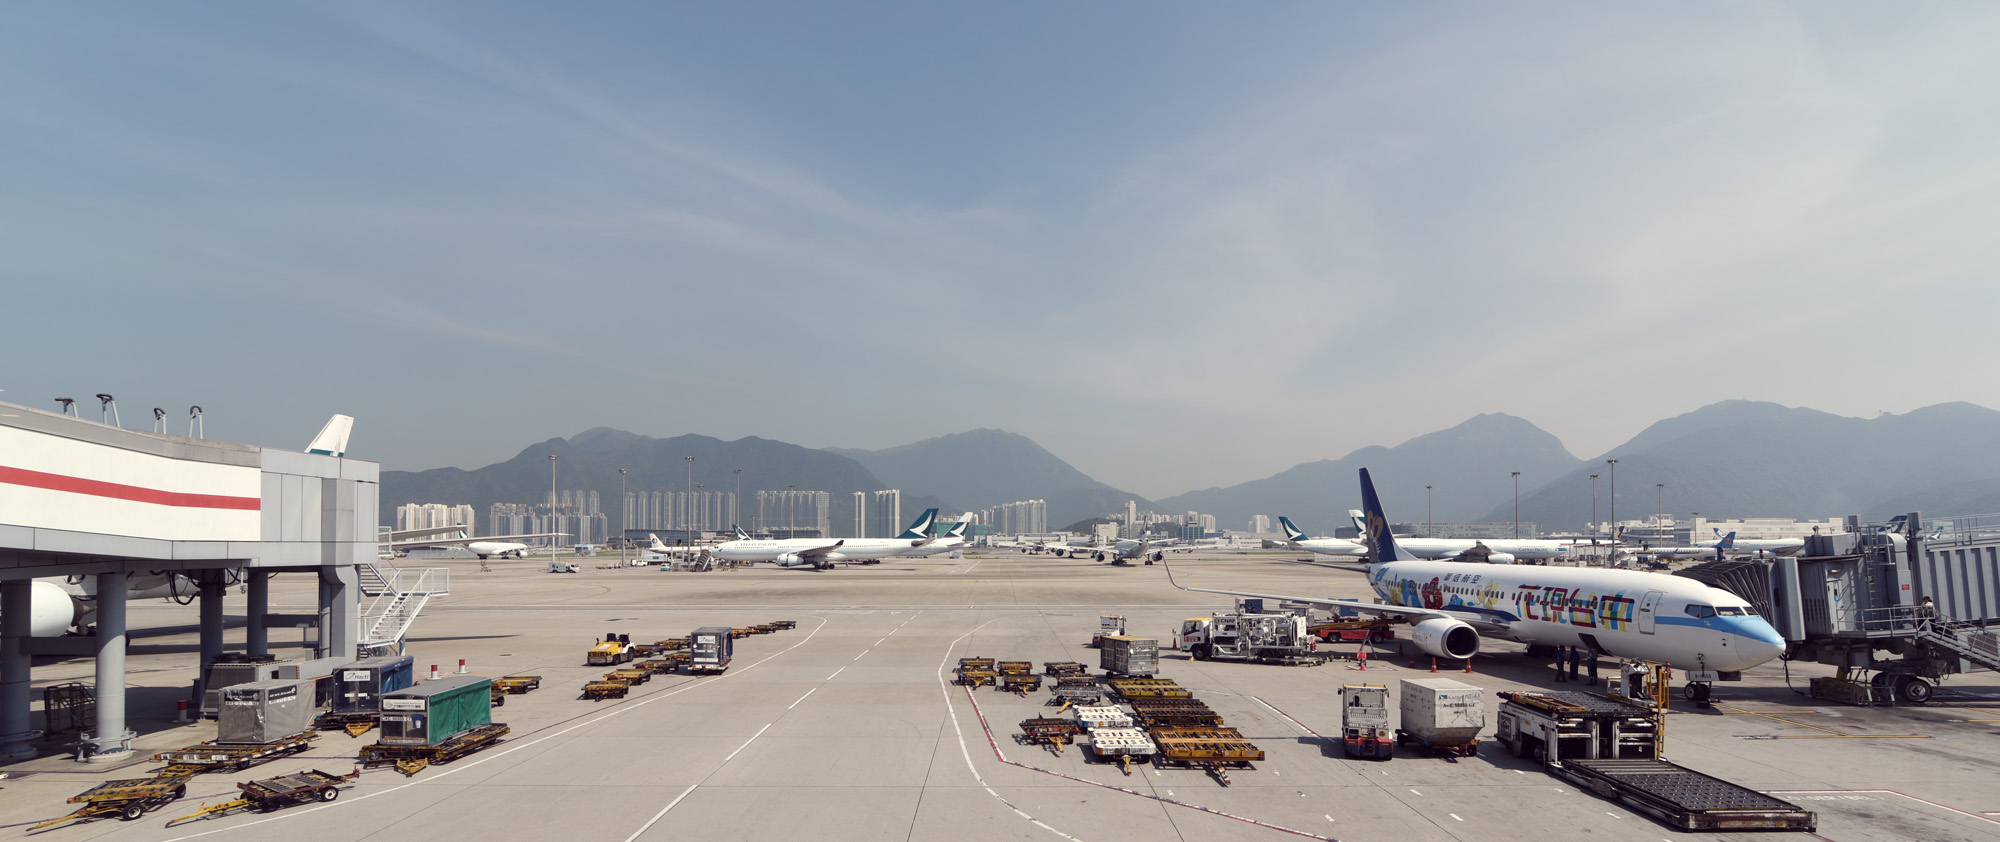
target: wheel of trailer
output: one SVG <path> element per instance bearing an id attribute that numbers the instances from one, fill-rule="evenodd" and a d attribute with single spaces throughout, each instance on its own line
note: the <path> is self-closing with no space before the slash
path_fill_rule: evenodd
<path id="1" fill-rule="evenodd" d="M 1899 700 L 1910 704 L 1919 705 L 1927 704 L 1933 697 L 1935 688 L 1928 680 L 1919 676 L 1907 675 L 1901 678 L 1897 686 L 1896 694 Z"/>
<path id="2" fill-rule="evenodd" d="M 121 820 L 128 821 L 138 820 L 143 816 L 144 808 L 142 804 L 138 802 L 129 802 L 118 807 L 118 813 Z"/>
<path id="3" fill-rule="evenodd" d="M 323 802 L 330 802 L 336 800 L 339 796 L 339 789 L 335 786 L 329 786 L 319 791 L 318 796 L 319 800 Z"/>
<path id="4" fill-rule="evenodd" d="M 1506 744 L 1511 755 L 1516 758 L 1522 758 L 1525 754 L 1523 747 L 1522 740 L 1516 739 L 1507 741 Z"/>
<path id="5" fill-rule="evenodd" d="M 169 796 L 168 801 L 178 800 L 186 796 L 186 784 L 177 785 L 171 792 Z"/>

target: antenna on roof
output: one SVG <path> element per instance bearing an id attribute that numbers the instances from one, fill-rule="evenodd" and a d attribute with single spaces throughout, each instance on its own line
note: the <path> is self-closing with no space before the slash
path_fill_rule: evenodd
<path id="1" fill-rule="evenodd" d="M 154 433 L 164 434 L 164 418 L 166 413 L 163 408 L 156 407 L 152 409 L 155 417 Z"/>
<path id="2" fill-rule="evenodd" d="M 198 405 L 192 405 L 189 410 L 190 415 L 189 428 L 189 437 L 199 439 L 204 437 L 205 429 L 202 424 L 204 410 Z"/>

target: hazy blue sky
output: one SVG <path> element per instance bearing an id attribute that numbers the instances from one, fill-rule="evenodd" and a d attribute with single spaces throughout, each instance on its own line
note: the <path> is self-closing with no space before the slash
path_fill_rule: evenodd
<path id="1" fill-rule="evenodd" d="M 2000 408 L 1994 323 L 2000 304 L 2000 7 L 1992 4 L 720 3 L 214 3 L 12 3 L 0 16 L 0 288 L 5 288 L 0 399 L 48 409 L 53 395 L 117 394 L 128 427 L 165 405 L 181 433 L 187 404 L 205 405 L 210 437 L 301 446 L 333 411 L 358 416 L 353 452 L 397 469 L 486 465 L 530 442 L 605 424 L 651 435 L 765 436 L 812 446 L 884 447 L 983 426 L 1024 433 L 1099 479 L 1151 497 L 1246 480 L 1369 444 L 1393 444 L 1491 410 L 1523 416 L 1592 457 L 1658 419 L 1731 397 L 1770 400 L 1862 417 L 1958 399 Z"/>

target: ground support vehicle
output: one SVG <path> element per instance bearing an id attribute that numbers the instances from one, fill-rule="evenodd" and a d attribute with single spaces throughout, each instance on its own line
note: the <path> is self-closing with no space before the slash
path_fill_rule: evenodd
<path id="1" fill-rule="evenodd" d="M 1157 675 L 1159 670 L 1159 651 L 1158 641 L 1154 639 L 1120 635 L 1110 635 L 1100 638 L 1100 668 L 1108 674 L 1132 677 L 1143 677 Z"/>
<path id="2" fill-rule="evenodd" d="M 778 630 L 773 624 L 756 624 L 750 627 L 753 634 L 769 634 Z"/>
<path id="3" fill-rule="evenodd" d="M 1030 674 L 1003 674 L 998 677 L 1000 682 L 997 689 L 1023 694 L 1040 689 L 1043 680 L 1041 676 Z"/>
<path id="4" fill-rule="evenodd" d="M 1054 753 L 1060 754 L 1064 746 L 1085 730 L 1076 721 L 1069 719 L 1046 717 L 1038 717 L 1024 720 L 1020 723 L 1022 733 L 1016 736 L 1017 741 L 1026 744 L 1043 744 L 1049 746 Z"/>
<path id="5" fill-rule="evenodd" d="M 363 747 L 360 755 L 362 766 L 367 767 L 393 764 L 399 772 L 411 777 L 431 764 L 442 764 L 493 745 L 510 730 L 506 724 L 488 723 L 463 731 L 435 745 L 390 745 L 379 743 Z"/>
<path id="6" fill-rule="evenodd" d="M 629 668 L 612 671 L 604 676 L 608 680 L 620 680 L 634 686 L 645 683 L 649 680 L 653 673 L 651 669 L 637 668 Z"/>
<path id="7" fill-rule="evenodd" d="M 749 637 L 756 632 L 750 627 L 739 627 L 735 628 L 731 628 L 728 636 L 732 639 L 741 639 Z"/>
<path id="8" fill-rule="evenodd" d="M 1100 626 L 1088 645 L 1092 648 L 1099 648 L 1104 637 L 1124 635 L 1126 630 L 1126 617 L 1119 615 L 1100 615 Z"/>
<path id="9" fill-rule="evenodd" d="M 1077 662 L 1043 662 L 1044 674 L 1052 678 L 1067 676 L 1078 676 L 1087 675 L 1088 671 L 1084 664 Z"/>
<path id="10" fill-rule="evenodd" d="M 1096 704 L 1104 698 L 1104 689 L 1095 677 L 1084 676 L 1063 676 L 1057 678 L 1051 688 L 1053 696 L 1049 704 Z"/>
<path id="11" fill-rule="evenodd" d="M 636 643 L 631 645 L 631 651 L 634 658 L 653 658 L 667 651 L 658 642 L 653 643 Z"/>
<path id="12" fill-rule="evenodd" d="M 995 667 L 996 661 L 990 658 L 969 657 L 960 659 L 959 664 L 955 672 L 955 683 L 969 687 L 976 687 L 989 684 L 997 685 L 999 673 Z"/>
<path id="13" fill-rule="evenodd" d="M 1343 686 L 1340 692 L 1342 715 L 1342 743 L 1345 754 L 1350 757 L 1388 760 L 1393 758 L 1396 742 L 1391 736 L 1388 709 L 1388 689 L 1380 684 L 1351 683 Z"/>
<path id="14" fill-rule="evenodd" d="M 658 674 L 667 674 L 677 671 L 680 661 L 662 658 L 636 662 L 634 667 Z"/>
<path id="15" fill-rule="evenodd" d="M 1082 705 L 1074 708 L 1073 716 L 1079 725 L 1087 729 L 1108 728 L 1130 728 L 1134 726 L 1134 719 L 1120 707 L 1113 705 Z"/>
<path id="16" fill-rule="evenodd" d="M 587 652 L 586 666 L 612 666 L 633 661 L 635 653 L 627 635 L 607 634 L 603 640 L 597 643 Z"/>
<path id="17" fill-rule="evenodd" d="M 1031 662 L 1025 661 L 997 661 L 995 667 L 1002 675 L 1025 675 L 1033 672 L 1033 666 Z"/>
<path id="18" fill-rule="evenodd" d="M 165 752 L 155 755 L 153 759 L 167 763 L 167 767 L 159 773 L 159 777 L 182 779 L 207 772 L 240 770 L 280 757 L 303 752 L 320 736 L 316 733 L 308 732 L 269 743 L 253 744 L 206 742 L 174 751 Z"/>
<path id="19" fill-rule="evenodd" d="M 1171 647 L 1187 651 L 1193 660 L 1217 660 L 1301 666 L 1316 666 L 1332 659 L 1334 654 L 1313 651 L 1317 640 L 1308 633 L 1306 618 L 1297 614 L 1275 614 L 1239 612 L 1186 619 L 1170 638 Z"/>
<path id="20" fill-rule="evenodd" d="M 1308 623 L 1307 633 L 1321 642 L 1361 642 L 1379 644 L 1396 638 L 1394 626 L 1408 622 L 1400 618 L 1367 619 L 1351 618 L 1338 618 L 1331 620 Z"/>
<path id="21" fill-rule="evenodd" d="M 692 674 L 718 674 L 726 671 L 733 657 L 733 642 L 736 638 L 734 630 L 728 627 L 713 626 L 696 629 L 690 636 L 690 656 L 687 662 L 687 669 Z"/>
<path id="22" fill-rule="evenodd" d="M 791 630 L 796 628 L 796 621 L 788 620 L 771 621 L 770 625 L 776 630 Z"/>
<path id="23" fill-rule="evenodd" d="M 1154 727 L 1146 730 L 1158 749 L 1152 760 L 1156 767 L 1200 768 L 1208 770 L 1224 787 L 1230 784 L 1227 770 L 1231 768 L 1251 769 L 1252 762 L 1264 760 L 1264 752 L 1248 741 L 1235 728 L 1190 728 Z"/>
<path id="24" fill-rule="evenodd" d="M 1148 727 L 1160 726 L 1173 727 L 1218 727 L 1224 724 L 1223 717 L 1199 700 L 1192 698 L 1163 698 L 1141 697 L 1127 700 L 1134 712 L 1134 718 L 1141 724 Z"/>
<path id="25" fill-rule="evenodd" d="M 1106 682 L 1114 695 L 1126 701 L 1142 698 L 1192 699 L 1193 695 L 1191 691 L 1180 687 L 1173 679 L 1129 678 L 1113 678 Z"/>
<path id="26" fill-rule="evenodd" d="M 269 812 L 299 803 L 328 802 L 338 799 L 341 784 L 359 777 L 360 772 L 358 768 L 345 775 L 313 770 L 244 783 L 235 784 L 241 793 L 237 799 L 217 804 L 203 806 L 199 811 L 167 821 L 166 826 L 196 819 L 217 816 L 242 809 Z"/>
<path id="27" fill-rule="evenodd" d="M 624 698 L 629 692 L 631 685 L 625 681 L 614 679 L 605 679 L 586 682 L 582 689 L 580 698 L 601 701 L 608 698 Z"/>
<path id="28" fill-rule="evenodd" d="M 1103 762 L 1117 761 L 1125 775 L 1130 775 L 1132 763 L 1148 761 L 1158 750 L 1144 730 L 1132 727 L 1094 727 L 1088 729 L 1089 749 L 1085 756 L 1086 762 L 1098 761 Z"/>
<path id="29" fill-rule="evenodd" d="M 1469 756 L 1475 755 L 1479 744 L 1477 736 L 1485 725 L 1483 692 L 1480 688 L 1454 680 L 1440 679 L 1403 679 L 1400 689 L 1401 726 L 1394 732 L 1398 745 L 1411 746 L 1433 755 Z"/>
<path id="30" fill-rule="evenodd" d="M 160 776 L 152 778 L 109 780 L 68 799 L 68 803 L 84 805 L 68 815 L 29 826 L 27 832 L 35 832 L 73 821 L 115 816 L 126 821 L 137 820 L 146 813 L 185 796 L 186 778 Z"/>
<path id="31" fill-rule="evenodd" d="M 494 687 L 508 694 L 524 694 L 539 688 L 542 676 L 536 675 L 518 675 L 504 677 L 493 680 Z"/>

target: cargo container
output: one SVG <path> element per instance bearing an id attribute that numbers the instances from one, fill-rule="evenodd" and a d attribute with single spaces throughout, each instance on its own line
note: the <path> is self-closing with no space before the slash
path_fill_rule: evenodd
<path id="1" fill-rule="evenodd" d="M 1401 723 L 1395 734 L 1399 744 L 1416 746 L 1431 752 L 1470 755 L 1476 752 L 1478 742 L 1477 735 L 1485 726 L 1485 710 L 1483 692 L 1480 688 L 1454 680 L 1439 679 L 1404 679 L 1401 683 Z"/>
<path id="2" fill-rule="evenodd" d="M 1100 639 L 1100 668 L 1109 673 L 1125 676 L 1156 676 L 1159 669 L 1159 647 L 1156 639 L 1119 635 L 1109 635 Z"/>
<path id="3" fill-rule="evenodd" d="M 343 666 L 334 671 L 334 691 L 329 708 L 335 713 L 378 712 L 380 695 L 411 687 L 414 683 L 414 662 L 411 656 L 391 656 L 364 659 Z"/>
<path id="4" fill-rule="evenodd" d="M 380 744 L 406 746 L 434 746 L 473 728 L 490 723 L 491 679 L 477 676 L 453 676 L 385 694 L 381 698 Z"/>
<path id="5" fill-rule="evenodd" d="M 207 665 L 204 677 L 201 716 L 213 717 L 219 714 L 222 688 L 255 681 L 300 679 L 298 664 L 269 655 L 250 655 L 228 652 Z"/>
<path id="6" fill-rule="evenodd" d="M 691 636 L 691 653 L 687 662 L 689 673 L 721 673 L 727 669 L 733 656 L 732 628 L 723 626 L 697 628 Z"/>
<path id="7" fill-rule="evenodd" d="M 231 744 L 268 744 L 304 733 L 308 728 L 315 710 L 310 694 L 301 691 L 307 684 L 296 680 L 269 680 L 234 685 L 221 689 L 217 742 Z"/>

